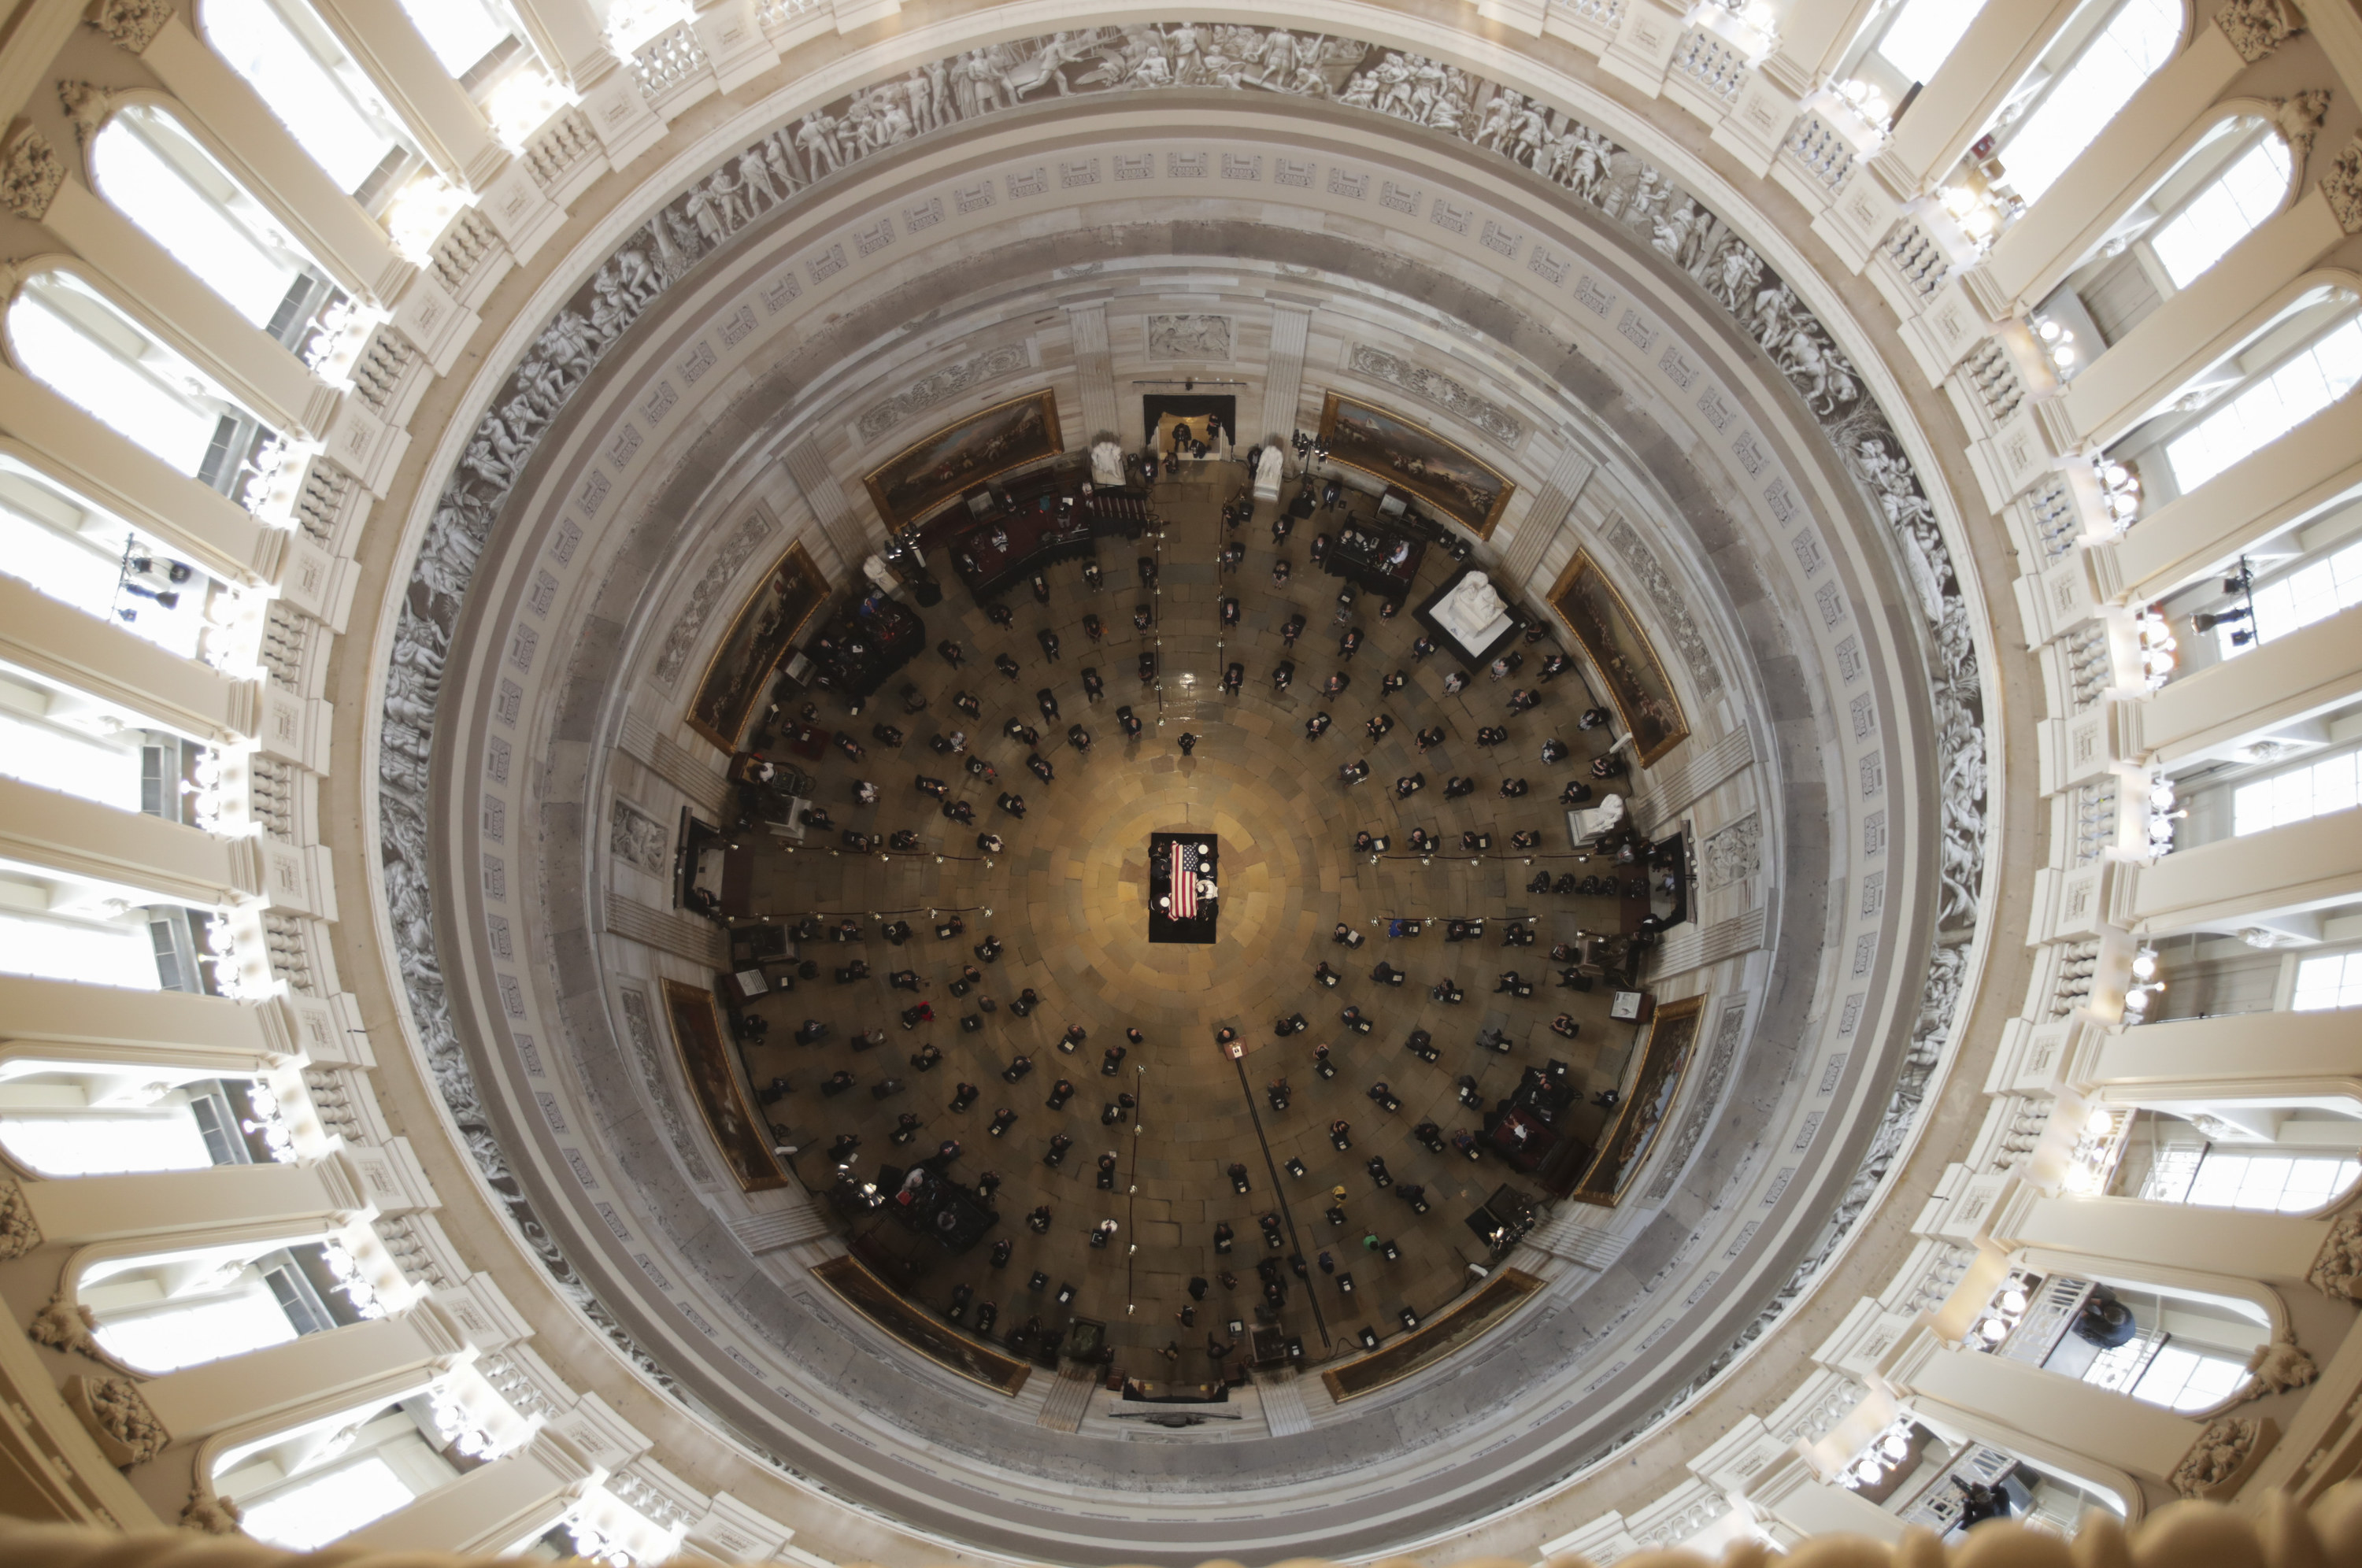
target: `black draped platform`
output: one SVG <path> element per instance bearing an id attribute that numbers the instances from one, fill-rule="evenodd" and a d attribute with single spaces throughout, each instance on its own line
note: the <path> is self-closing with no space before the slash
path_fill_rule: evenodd
<path id="1" fill-rule="evenodd" d="M 1219 838 L 1211 834 L 1152 834 L 1149 851 L 1149 939 L 1152 943 L 1211 944 L 1216 940 L 1219 906 L 1216 900 L 1199 896 L 1197 900 L 1194 918 L 1172 919 L 1174 891 L 1174 850 L 1177 845 L 1189 853 L 1185 863 L 1194 867 L 1198 880 L 1219 887 Z"/>

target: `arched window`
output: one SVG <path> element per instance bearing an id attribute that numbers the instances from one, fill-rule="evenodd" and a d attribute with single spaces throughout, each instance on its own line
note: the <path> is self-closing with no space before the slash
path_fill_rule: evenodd
<path id="1" fill-rule="evenodd" d="M 228 587 L 109 511 L 4 453 L 0 453 L 0 571 L 99 619 L 109 620 L 173 653 L 221 664 L 248 662 L 245 602 Z"/>
<path id="2" fill-rule="evenodd" d="M 394 1404 L 324 1419 L 262 1443 L 243 1445 L 226 1453 L 213 1478 L 214 1490 L 239 1506 L 241 1533 L 286 1549 L 310 1551 L 339 1539 L 458 1479 L 458 1471 L 440 1452 L 428 1394 L 420 1393 Z"/>
<path id="3" fill-rule="evenodd" d="M 7 312 L 9 347 L 20 368 L 173 468 L 253 509 L 261 504 L 282 455 L 275 433 L 202 371 L 77 276 L 51 270 L 27 280 Z"/>
<path id="4" fill-rule="evenodd" d="M 2177 490 L 2185 494 L 2344 397 L 2362 377 L 2362 317 L 2350 313 L 2343 320 L 2267 369 L 2247 377 L 2244 387 L 2166 443 L 2165 453 Z"/>
<path id="5" fill-rule="evenodd" d="M 205 39 L 227 64 L 243 76 L 305 150 L 338 185 L 373 208 L 416 156 L 379 94 L 322 22 L 299 0 L 205 0 L 199 16 Z"/>
<path id="6" fill-rule="evenodd" d="M 124 884 L 98 881 L 19 862 L 0 862 L 0 974 L 131 989 L 226 993 L 206 972 L 206 955 L 229 945 L 229 933 L 213 910 L 195 910 Z M 235 986 L 242 976 L 235 963 L 225 959 L 225 982 Z"/>
<path id="7" fill-rule="evenodd" d="M 325 270 L 294 242 L 272 215 L 170 115 L 148 105 L 134 105 L 111 116 L 94 142 L 92 158 L 99 192 L 249 321 L 292 349 L 301 350 L 321 315 L 343 302 Z"/>
<path id="8" fill-rule="evenodd" d="M 1874 46 L 1877 52 L 1899 72 L 1906 83 L 1929 82 L 1983 8 L 1982 0 L 1904 0 Z"/>
<path id="9" fill-rule="evenodd" d="M 1998 182 L 2029 205 L 2050 188 L 2147 81 L 2178 50 L 2183 22 L 2181 0 L 2125 0 L 2077 48 L 2073 24 L 2036 72 L 2047 73 L 2031 92 L 2022 92 L 2012 106 L 2020 112 L 2014 125 L 1992 138 L 2003 170 Z"/>
<path id="10" fill-rule="evenodd" d="M 400 0 L 401 6 L 447 72 L 456 79 L 469 81 L 514 34 L 511 23 L 485 0 Z"/>
<path id="11" fill-rule="evenodd" d="M 2287 143 L 2276 133 L 2267 132 L 2257 138 L 2192 195 L 2148 237 L 2147 243 L 2176 288 L 2186 288 L 2278 210 L 2288 193 L 2292 166 Z"/>
<path id="12" fill-rule="evenodd" d="M 230 1245 L 172 1251 L 100 1263 L 81 1276 L 75 1292 L 80 1304 L 96 1319 L 95 1339 L 108 1353 L 143 1372 L 158 1374 L 242 1354 L 383 1314 L 372 1290 L 357 1302 L 347 1288 L 358 1266 L 339 1243 L 323 1241 L 290 1244 L 257 1240 Z"/>

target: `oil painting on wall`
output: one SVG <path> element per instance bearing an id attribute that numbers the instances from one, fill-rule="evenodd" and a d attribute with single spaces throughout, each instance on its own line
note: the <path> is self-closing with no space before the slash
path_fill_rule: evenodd
<path id="1" fill-rule="evenodd" d="M 668 1020 L 688 1084 L 728 1165 L 744 1190 L 756 1191 L 784 1187 L 788 1182 L 773 1155 L 767 1132 L 748 1113 L 721 1028 L 714 997 L 704 988 L 668 979 L 663 984 Z"/>
<path id="2" fill-rule="evenodd" d="M 1613 1207 L 1641 1166 L 1665 1124 L 1694 1053 L 1706 998 L 1695 997 L 1666 1003 L 1656 1010 L 1637 1070 L 1611 1124 L 1603 1135 L 1599 1153 L 1571 1193 L 1577 1201 Z"/>
<path id="3" fill-rule="evenodd" d="M 1439 435 L 1365 403 L 1330 392 L 1324 402 L 1320 436 L 1330 460 L 1356 468 L 1421 499 L 1481 538 L 1488 538 L 1515 489 L 1514 483 L 1469 453 Z"/>
<path id="4" fill-rule="evenodd" d="M 779 559 L 731 625 L 701 679 L 688 713 L 688 723 L 699 734 L 725 752 L 734 752 L 768 678 L 828 596 L 828 584 L 800 543 Z"/>
<path id="5" fill-rule="evenodd" d="M 1586 551 L 1579 550 L 1551 591 L 1551 604 L 1598 670 L 1626 729 L 1632 736 L 1639 764 L 1649 767 L 1688 736 L 1685 719 L 1662 665 L 1624 601 Z"/>
<path id="6" fill-rule="evenodd" d="M 945 502 L 1004 471 L 1064 450 L 1054 391 L 1045 390 L 986 409 L 942 428 L 897 454 L 865 478 L 871 499 L 888 527 L 895 531 L 916 523 Z"/>

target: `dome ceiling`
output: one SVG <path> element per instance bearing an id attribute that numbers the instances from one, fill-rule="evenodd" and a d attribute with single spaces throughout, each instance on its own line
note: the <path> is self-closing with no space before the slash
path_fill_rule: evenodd
<path id="1" fill-rule="evenodd" d="M 1841 318 L 1822 318 L 1752 240 L 1743 209 L 1708 206 L 1646 158 L 1538 92 L 1368 43 L 1259 28 L 1205 28 L 1195 62 L 1115 28 L 1023 41 L 1033 85 L 1013 108 L 942 60 L 944 97 L 862 87 L 822 109 L 767 103 L 712 136 L 738 151 L 578 248 L 515 323 L 437 458 L 448 479 L 413 515 L 410 573 L 383 623 L 384 703 L 376 718 L 383 911 L 419 1050 L 482 1177 L 552 1278 L 637 1369 L 784 1472 L 947 1541 L 1077 1560 L 1375 1552 L 1487 1516 L 1596 1463 L 1728 1369 L 1825 1270 L 1914 1132 L 1974 966 L 1985 852 L 1981 613 L 1945 546 L 1931 497 Z M 1665 657 L 1696 734 L 1638 791 L 1670 815 L 1724 785 L 1751 799 L 1761 850 L 1742 872 L 1757 947 L 1733 955 L 1638 1207 L 1654 1210 L 1597 1268 L 1553 1255 L 1539 1299 L 1469 1349 L 1295 1437 L 1142 1444 L 1035 1428 L 1031 1413 L 925 1365 L 811 1282 L 811 1248 L 763 1244 L 767 1209 L 698 1176 L 701 1140 L 641 1008 L 657 967 L 617 902 L 601 824 L 624 767 L 670 776 L 685 688 L 767 561 L 800 537 L 839 587 L 855 579 L 875 527 L 843 497 L 883 457 L 966 409 L 1047 385 L 1058 392 L 1069 450 L 1091 438 L 1077 367 L 1105 352 L 1120 388 L 1158 376 L 1143 336 L 1151 315 L 1220 315 L 1246 378 L 1280 310 L 1319 320 L 1303 389 L 1344 389 L 1451 432 L 1531 493 L 1589 464 L 1594 544 Z M 1580 530 L 1539 548 L 1507 527 L 1484 547 L 1546 589 Z M 1075 308 L 1104 314 L 1105 344 L 1076 335 Z M 912 81 L 908 60 L 879 60 L 872 82 Z M 1275 409 L 1249 439 L 1304 422 Z"/>

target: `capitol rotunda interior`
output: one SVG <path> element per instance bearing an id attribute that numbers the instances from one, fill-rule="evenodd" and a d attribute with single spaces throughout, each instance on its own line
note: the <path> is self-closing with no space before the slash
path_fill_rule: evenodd
<path id="1" fill-rule="evenodd" d="M 0 0 L 0 1559 L 49 1568 L 531 1559 L 844 1565 L 1351 1562 L 2362 1563 L 2362 10 L 2351 0 L 1318 0 L 1193 12 L 1034 0 Z"/>

